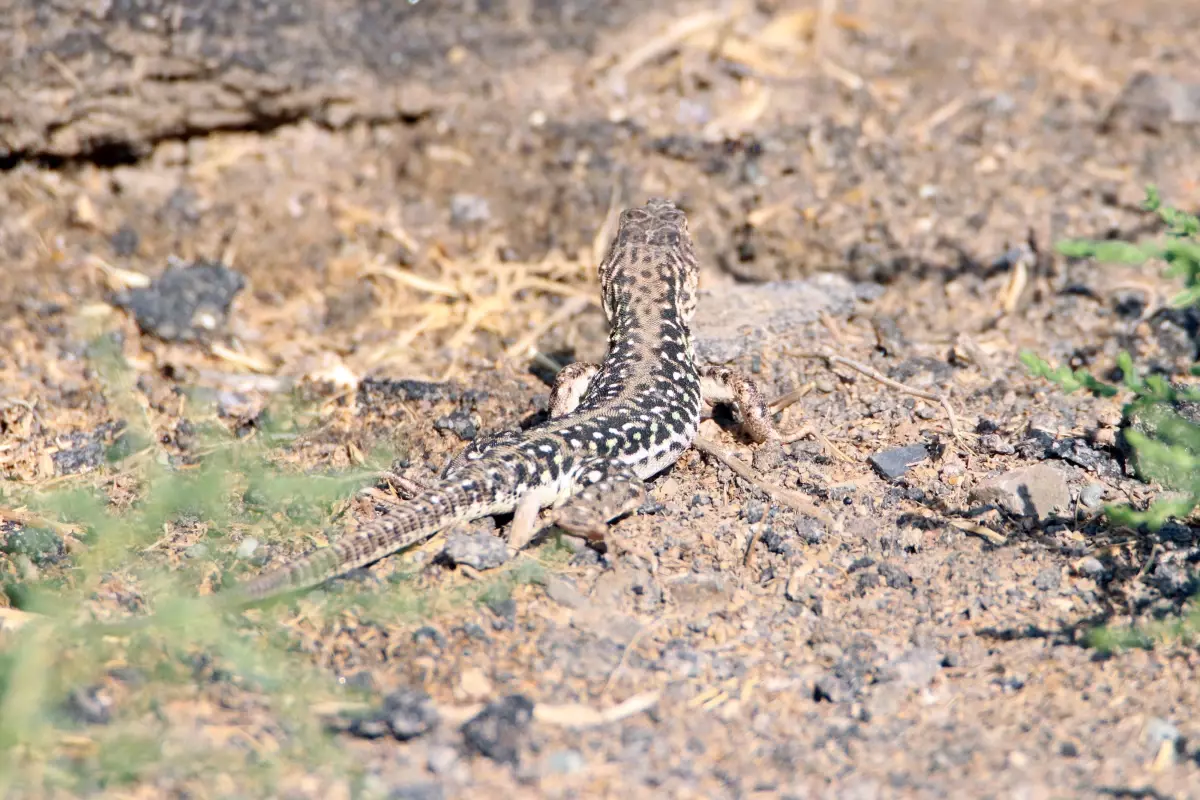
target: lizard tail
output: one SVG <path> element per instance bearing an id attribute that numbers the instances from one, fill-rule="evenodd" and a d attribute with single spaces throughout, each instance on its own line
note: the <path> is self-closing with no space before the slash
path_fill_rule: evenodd
<path id="1" fill-rule="evenodd" d="M 363 525 L 354 533 L 279 568 L 258 576 L 233 589 L 230 600 L 247 601 L 259 600 L 274 594 L 306 588 L 379 560 L 395 552 L 420 542 L 447 526 L 502 510 L 474 500 L 458 487 L 437 487 L 421 494 L 405 505 Z"/>

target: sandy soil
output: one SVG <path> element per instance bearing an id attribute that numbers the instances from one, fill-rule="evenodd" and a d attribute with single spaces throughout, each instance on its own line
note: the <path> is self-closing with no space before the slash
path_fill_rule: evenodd
<path id="1" fill-rule="evenodd" d="M 273 452 L 288 470 L 354 469 L 380 447 L 412 478 L 430 477 L 473 433 L 526 423 L 545 410 L 548 364 L 603 355 L 604 320 L 594 301 L 596 256 L 618 208 L 665 194 L 686 207 L 704 264 L 701 341 L 759 377 L 769 395 L 801 394 L 779 417 L 782 429 L 820 431 L 790 444 L 779 462 L 755 458 L 763 478 L 808 498 L 792 505 L 751 486 L 712 458 L 693 452 L 653 484 L 653 502 L 614 528 L 641 553 L 607 556 L 573 542 L 549 540 L 493 571 L 454 567 L 439 557 L 453 532 L 292 603 L 250 614 L 241 630 L 283 642 L 290 660 L 319 669 L 315 720 L 349 687 L 374 704 L 387 695 L 418 733 L 402 742 L 384 728 L 345 723 L 315 750 L 302 748 L 283 710 L 297 699 L 234 668 L 199 660 L 182 680 L 113 657 L 90 689 L 112 712 L 54 729 L 23 752 L 12 796 L 327 797 L 1200 797 L 1199 653 L 1186 642 L 1103 655 L 1084 641 L 1092 626 L 1172 618 L 1195 589 L 1196 529 L 1177 523 L 1152 536 L 1104 526 L 1101 502 L 1147 501 L 1114 444 L 1120 401 L 1062 394 L 1025 374 L 1019 350 L 1106 375 L 1122 348 L 1163 373 L 1180 374 L 1196 357 L 1196 319 L 1164 308 L 1173 286 L 1153 268 L 1072 263 L 1052 251 L 1059 238 L 1152 236 L 1156 221 L 1137 208 L 1148 182 L 1179 207 L 1200 207 L 1200 128 L 1121 94 L 1135 74 L 1196 80 L 1200 56 L 1180 32 L 1200 30 L 1200 15 L 1185 2 L 857 2 L 824 16 L 808 5 L 766 1 L 737 8 L 654 2 L 636 21 L 600 28 L 591 42 L 549 42 L 536 60 L 505 61 L 465 42 L 444 52 L 446 75 L 471 89 L 410 120 L 335 128 L 299 119 L 266 131 L 233 131 L 161 141 L 131 163 L 15 159 L 0 176 L 0 241 L 6 290 L 0 300 L 0 466 L 6 479 L 4 536 L 20 532 L 20 492 L 48 486 L 98 485 L 119 509 L 141 495 L 134 469 L 99 457 L 132 413 L 145 413 L 162 458 L 180 469 L 195 461 L 196 415 L 179 390 L 202 386 L 222 411 L 204 420 L 255 438 L 261 408 L 294 380 L 318 401 L 308 429 Z M 341 529 L 274 516 L 252 525 L 172 519 L 156 543 L 85 587 L 99 614 L 154 606 L 147 568 L 181 569 L 191 590 L 206 595 L 224 570 L 244 575 L 297 554 Z M 246 277 L 226 322 L 206 341 L 165 342 L 142 331 L 112 297 L 167 269 L 168 257 L 217 259 Z M 62 560 L 0 555 L 8 583 L 73 582 L 75 559 L 96 543 L 67 532 Z M 130 402 L 106 400 L 87 342 L 111 330 L 132 370 Z M 162 750 L 135 769 L 114 768 L 119 742 L 143 736 Z M 919 462 L 889 480 L 870 457 L 920 444 Z M 719 413 L 705 433 L 748 462 L 754 450 Z M 817 351 L 853 360 L 950 405 L 903 393 Z M 758 297 L 764 308 L 719 320 L 732 297 Z M 762 281 L 802 281 L 770 290 L 775 306 L 752 293 Z M 369 498 L 349 503 L 351 514 L 375 513 Z M 403 594 L 400 612 L 370 601 Z M 497 574 L 512 591 L 483 591 Z"/>

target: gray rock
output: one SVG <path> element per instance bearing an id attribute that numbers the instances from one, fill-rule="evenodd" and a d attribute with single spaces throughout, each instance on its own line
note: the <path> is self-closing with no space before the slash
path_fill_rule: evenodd
<path id="1" fill-rule="evenodd" d="M 253 537 L 245 537 L 239 544 L 236 551 L 236 556 L 240 559 L 247 559 L 251 558 L 259 547 L 259 543 L 257 539 Z"/>
<path id="2" fill-rule="evenodd" d="M 914 465 L 928 458 L 928 449 L 923 445 L 911 445 L 878 452 L 869 457 L 868 461 L 883 478 L 894 480 L 902 476 Z"/>
<path id="3" fill-rule="evenodd" d="M 430 697 L 422 691 L 410 689 L 402 689 L 388 695 L 384 700 L 381 716 L 385 719 L 392 734 L 397 740 L 405 741 L 424 734 L 433 729 L 439 721 L 439 715 Z"/>
<path id="4" fill-rule="evenodd" d="M 1101 575 L 1106 571 L 1102 562 L 1099 559 L 1089 556 L 1082 559 L 1077 566 L 1077 571 L 1079 574 L 1094 578 Z"/>
<path id="5" fill-rule="evenodd" d="M 187 558 L 194 559 L 203 559 L 208 557 L 210 551 L 208 546 L 204 543 L 197 543 L 190 546 L 185 550 L 184 554 Z"/>
<path id="6" fill-rule="evenodd" d="M 830 672 L 818 679 L 814 686 L 814 699 L 818 702 L 825 701 L 835 703 L 842 703 L 851 700 L 854 695 L 853 687 L 835 673 Z"/>
<path id="7" fill-rule="evenodd" d="M 444 559 L 453 564 L 462 564 L 481 571 L 495 568 L 510 560 L 507 545 L 503 539 L 485 532 L 473 534 L 454 533 L 448 538 L 441 555 Z"/>
<path id="8" fill-rule="evenodd" d="M 996 506 L 1015 516 L 1024 516 L 1042 520 L 1070 510 L 1071 500 L 1066 475 L 1058 468 L 1049 464 L 1039 464 L 1013 470 L 987 480 L 972 490 L 969 496 L 973 502 Z"/>
<path id="9" fill-rule="evenodd" d="M 1051 567 L 1040 570 L 1033 581 L 1034 588 L 1044 591 L 1053 591 L 1058 589 L 1061 585 L 1061 573 L 1059 569 Z"/>
<path id="10" fill-rule="evenodd" d="M 806 338 L 803 326 L 817 323 L 822 312 L 835 317 L 849 315 L 859 300 L 855 284 L 841 274 L 823 273 L 801 280 L 782 281 L 722 287 L 719 298 L 704 298 L 712 292 L 702 292 L 693 325 L 695 349 L 699 361 L 714 364 L 727 363 L 758 352 L 765 341 L 771 339 L 773 349 L 795 343 Z"/>
<path id="11" fill-rule="evenodd" d="M 579 609 L 589 604 L 587 598 L 579 592 L 573 584 L 561 578 L 553 577 L 548 580 L 545 589 L 547 596 L 558 604 L 571 609 Z"/>
<path id="12" fill-rule="evenodd" d="M 1098 483 L 1090 483 L 1080 491 L 1079 500 L 1080 504 L 1089 509 L 1095 510 L 1100 508 L 1103 504 L 1103 498 L 1105 491 L 1105 485 Z"/>
<path id="13" fill-rule="evenodd" d="M 435 783 L 429 782 L 422 782 L 396 787 L 388 794 L 388 800 L 442 800 L 445 796 L 443 787 Z"/>
<path id="14" fill-rule="evenodd" d="M 1169 76 L 1140 72 L 1132 77 L 1113 104 L 1102 125 L 1103 130 L 1121 127 L 1155 133 L 1160 133 L 1170 125 L 1191 125 L 1200 123 L 1200 83 L 1187 83 Z"/>
<path id="15" fill-rule="evenodd" d="M 885 672 L 892 682 L 906 688 L 923 688 L 931 683 L 942 668 L 943 659 L 940 653 L 929 648 L 914 648 L 905 652 L 898 658 L 886 665 Z"/>

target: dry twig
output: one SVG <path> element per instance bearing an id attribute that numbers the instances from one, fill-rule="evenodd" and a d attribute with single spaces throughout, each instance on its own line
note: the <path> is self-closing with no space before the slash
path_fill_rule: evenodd
<path id="1" fill-rule="evenodd" d="M 701 436 L 697 436 L 693 443 L 694 447 L 701 452 L 708 454 L 716 458 L 738 476 L 776 501 L 784 503 L 803 513 L 816 517 L 832 529 L 834 524 L 832 519 L 809 498 L 799 493 L 760 479 L 751 467 L 736 457 L 720 448 L 717 444 Z"/>
<path id="2" fill-rule="evenodd" d="M 940 404 L 947 415 L 953 438 L 958 441 L 964 441 L 964 435 L 959 427 L 957 417 L 947 397 L 941 394 L 914 388 L 888 377 L 869 366 L 853 359 L 825 352 L 810 352 L 794 354 L 803 357 L 823 359 L 829 363 L 840 364 L 856 371 L 886 386 L 906 394 Z"/>

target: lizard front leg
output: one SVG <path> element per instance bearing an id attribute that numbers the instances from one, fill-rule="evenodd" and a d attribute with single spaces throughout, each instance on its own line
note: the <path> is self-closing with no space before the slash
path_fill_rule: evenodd
<path id="1" fill-rule="evenodd" d="M 600 365 L 588 362 L 573 362 L 560 370 L 556 375 L 549 400 L 549 417 L 556 418 L 569 414 L 577 408 L 587 390 L 591 380 L 600 369 Z"/>
<path id="2" fill-rule="evenodd" d="M 729 404 L 735 407 L 741 419 L 741 428 L 754 442 L 780 441 L 782 437 L 774 425 L 769 406 L 759 390 L 756 382 L 739 370 L 733 368 L 716 366 L 704 366 L 699 368 L 702 399 L 710 405 L 719 404 Z"/>

